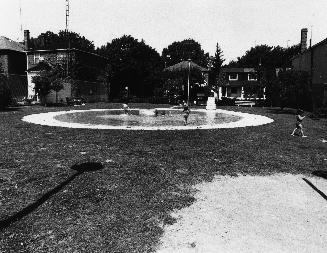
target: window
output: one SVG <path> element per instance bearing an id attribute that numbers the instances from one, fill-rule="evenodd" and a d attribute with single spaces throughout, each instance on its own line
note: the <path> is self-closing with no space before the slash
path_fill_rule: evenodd
<path id="1" fill-rule="evenodd" d="M 40 53 L 34 53 L 34 64 L 38 64 L 40 60 Z"/>
<path id="2" fill-rule="evenodd" d="M 237 94 L 238 92 L 237 87 L 231 87 L 231 93 L 233 94 Z"/>
<path id="3" fill-rule="evenodd" d="M 44 59 L 43 55 L 42 57 L 40 53 L 34 53 L 34 64 L 38 64 L 39 62 L 44 60 Z"/>
<path id="4" fill-rule="evenodd" d="M 230 81 L 234 81 L 238 80 L 238 74 L 234 73 L 230 73 L 229 75 L 229 79 Z"/>
<path id="5" fill-rule="evenodd" d="M 255 73 L 249 73 L 248 76 L 248 81 L 257 81 L 257 77 Z"/>
<path id="6" fill-rule="evenodd" d="M 62 61 L 66 59 L 66 54 L 63 52 L 58 52 L 57 55 L 57 61 Z"/>

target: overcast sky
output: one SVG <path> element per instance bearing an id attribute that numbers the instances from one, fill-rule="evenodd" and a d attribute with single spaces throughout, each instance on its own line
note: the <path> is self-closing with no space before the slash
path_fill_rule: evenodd
<path id="1" fill-rule="evenodd" d="M 70 14 L 69 29 L 78 33 L 93 41 L 96 47 L 103 45 L 115 38 L 120 37 L 125 34 L 130 35 L 139 40 L 144 39 L 147 44 L 154 48 L 161 54 L 163 48 L 175 41 L 180 41 L 188 38 L 192 38 L 201 44 L 204 51 L 214 55 L 216 42 L 219 43 L 224 53 L 227 62 L 243 55 L 245 51 L 257 44 L 277 45 L 284 46 L 296 44 L 300 42 L 300 30 L 305 27 L 309 28 L 309 38 L 313 26 L 313 43 L 317 43 L 327 37 L 327 0 L 186 0 L 70 0 Z M 56 33 L 65 29 L 65 0 L 0 0 L 0 35 L 16 40 L 22 38 L 20 27 L 30 30 L 31 36 L 36 37 L 41 33 L 49 30 Z M 19 9 L 21 1 L 21 16 Z"/>

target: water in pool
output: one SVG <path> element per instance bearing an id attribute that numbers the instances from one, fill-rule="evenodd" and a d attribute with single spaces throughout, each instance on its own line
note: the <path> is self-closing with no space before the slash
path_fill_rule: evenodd
<path id="1" fill-rule="evenodd" d="M 185 124 L 181 110 L 167 109 L 154 109 L 150 110 L 142 109 L 131 109 L 127 115 L 123 110 L 112 110 L 92 111 L 88 111 L 68 113 L 55 116 L 56 120 L 69 123 L 74 123 L 98 125 L 122 126 L 129 127 L 127 126 L 136 127 L 159 127 L 166 126 L 164 127 L 182 126 Z M 238 121 L 242 118 L 239 116 L 221 113 L 213 111 L 206 111 L 192 110 L 188 120 L 188 126 L 214 125 Z"/>

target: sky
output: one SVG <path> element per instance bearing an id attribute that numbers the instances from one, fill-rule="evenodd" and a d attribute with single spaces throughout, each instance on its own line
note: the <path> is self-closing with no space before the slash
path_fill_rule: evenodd
<path id="1" fill-rule="evenodd" d="M 327 18 L 325 14 L 327 7 L 327 0 L 185 0 L 70 0 L 69 30 L 76 32 L 90 40 L 98 47 L 124 35 L 130 35 L 139 40 L 143 39 L 145 43 L 155 49 L 161 54 L 163 49 L 173 42 L 191 38 L 200 43 L 204 51 L 214 56 L 217 42 L 219 43 L 227 63 L 241 56 L 252 47 L 263 44 L 274 46 L 279 45 L 285 47 L 300 43 L 300 28 L 308 28 L 308 39 L 312 35 L 313 44 L 317 43 L 327 37 Z M 22 40 L 23 36 L 22 30 L 30 30 L 31 37 L 36 37 L 43 32 L 50 31 L 57 32 L 65 29 L 65 16 L 66 0 L 0 0 L 0 36 L 4 36 L 14 40 Z"/>

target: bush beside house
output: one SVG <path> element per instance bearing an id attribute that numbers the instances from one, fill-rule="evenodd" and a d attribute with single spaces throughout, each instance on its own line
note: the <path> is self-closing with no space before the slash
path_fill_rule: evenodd
<path id="1" fill-rule="evenodd" d="M 11 102 L 11 94 L 9 89 L 8 88 L 7 81 L 7 77 L 5 75 L 1 74 L 0 75 L 0 109 L 3 109 L 7 107 Z"/>

